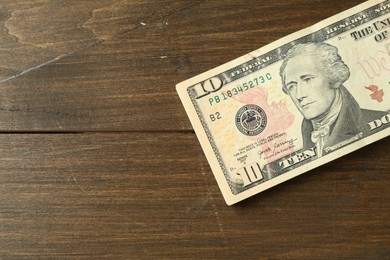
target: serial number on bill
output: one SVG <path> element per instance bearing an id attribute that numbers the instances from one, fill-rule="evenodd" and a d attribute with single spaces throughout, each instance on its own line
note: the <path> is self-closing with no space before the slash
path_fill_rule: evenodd
<path id="1" fill-rule="evenodd" d="M 210 106 L 212 106 L 228 99 L 239 94 L 240 93 L 247 91 L 255 87 L 260 86 L 260 84 L 263 84 L 268 81 L 272 80 L 272 76 L 270 73 L 266 73 L 266 74 L 255 78 L 235 87 L 231 88 L 230 90 L 224 91 L 219 94 L 209 98 L 209 102 Z"/>

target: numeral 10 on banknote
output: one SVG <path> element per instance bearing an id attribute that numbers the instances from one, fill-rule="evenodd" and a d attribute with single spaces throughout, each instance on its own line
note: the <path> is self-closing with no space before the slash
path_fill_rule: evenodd
<path id="1" fill-rule="evenodd" d="M 228 63 L 176 85 L 178 93 L 204 151 L 227 204 L 233 204 L 380 139 L 389 136 L 390 108 L 390 36 L 390 1 L 369 1 L 358 6 L 284 38 Z"/>

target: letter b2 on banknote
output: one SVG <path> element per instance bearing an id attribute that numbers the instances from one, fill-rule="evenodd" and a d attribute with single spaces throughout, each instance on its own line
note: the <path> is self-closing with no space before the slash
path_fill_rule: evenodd
<path id="1" fill-rule="evenodd" d="M 246 55 L 181 83 L 177 85 L 177 90 L 226 201 L 230 205 L 296 176 L 382 138 L 390 135 L 390 1 L 369 1 L 301 31 L 295 33 Z"/>

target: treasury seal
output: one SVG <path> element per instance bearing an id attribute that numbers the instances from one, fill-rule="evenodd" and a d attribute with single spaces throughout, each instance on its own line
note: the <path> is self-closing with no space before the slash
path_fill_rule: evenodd
<path id="1" fill-rule="evenodd" d="M 252 104 L 248 104 L 240 108 L 237 113 L 235 119 L 235 123 L 239 131 L 245 135 L 250 136 L 255 136 L 261 133 L 265 128 L 267 124 L 267 117 L 264 111 L 261 107 Z"/>

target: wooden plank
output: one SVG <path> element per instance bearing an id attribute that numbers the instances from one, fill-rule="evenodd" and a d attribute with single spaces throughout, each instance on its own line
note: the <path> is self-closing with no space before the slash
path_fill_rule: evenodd
<path id="1" fill-rule="evenodd" d="M 153 14 L 157 8 L 171 4 L 173 1 L 119 1 L 114 0 L 78 1 L 74 0 L 62 1 L 47 1 L 43 0 L 33 1 L 23 1 L 3 0 L 0 4 L 2 12 L 0 19 L 0 43 L 1 47 L 0 58 L 0 77 L 4 80 L 43 66 L 48 63 L 89 47 L 98 43 L 105 39 L 109 39 L 113 35 L 136 28 L 139 22 L 143 17 Z M 113 12 L 115 16 L 107 17 L 107 12 Z"/>
<path id="2" fill-rule="evenodd" d="M 0 2 L 0 131 L 95 131 L 83 134 L 0 134 L 0 258 L 78 258 L 239 258 L 269 257 L 280 258 L 386 258 L 389 254 L 389 199 L 387 174 L 390 168 L 388 138 L 231 207 L 226 206 L 194 134 L 190 131 L 191 127 L 173 87 L 176 83 L 228 61 L 364 1 L 305 0 L 279 1 L 186 1 L 163 0 L 149 1 L 114 0 L 78 1 L 17 1 L 5 0 Z M 135 133 L 98 131 L 140 131 Z"/>
<path id="3" fill-rule="evenodd" d="M 389 256 L 389 222 L 390 202 L 388 172 L 390 168 L 390 138 L 369 146 L 231 207 L 226 206 L 195 137 L 193 133 L 97 133 L 93 134 L 56 134 L 0 135 L 0 258 L 102 258 L 171 258 L 175 257 L 218 258 L 226 257 L 239 259 L 267 257 L 303 259 L 352 257 L 350 258 L 385 258 Z"/>
<path id="4" fill-rule="evenodd" d="M 0 58 L 0 75 L 3 80 L 12 77 L 32 68 L 37 67 L 56 58 L 63 54 L 70 53 L 83 48 L 97 42 L 98 39 L 88 29 L 83 26 L 83 21 L 88 19 L 89 13 L 95 9 L 114 1 L 96 1 L 88 3 L 84 1 L 16 1 L 5 0 L 0 4 L 2 12 L 0 20 L 0 41 L 1 47 Z"/>
<path id="5" fill-rule="evenodd" d="M 102 1 L 29 1 L 18 4 L 5 1 L 6 13 L 2 19 L 3 29 L 0 36 L 4 38 L 6 49 L 0 53 L 4 77 L 0 86 L 0 131 L 121 131 L 188 130 L 192 129 L 174 89 L 177 83 L 242 55 L 362 2 L 361 0 L 347 1 L 330 0 L 315 2 L 307 0 L 280 1 Z"/>

